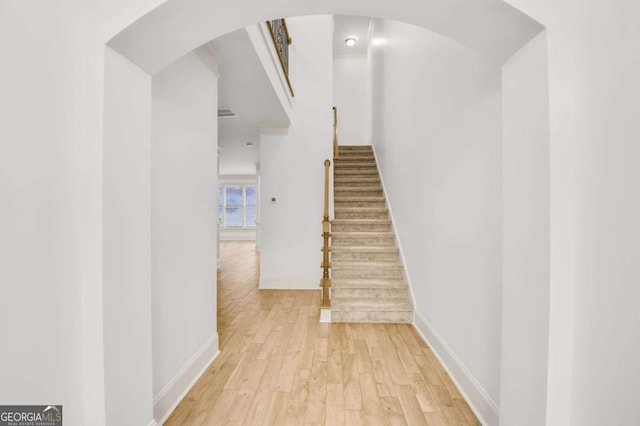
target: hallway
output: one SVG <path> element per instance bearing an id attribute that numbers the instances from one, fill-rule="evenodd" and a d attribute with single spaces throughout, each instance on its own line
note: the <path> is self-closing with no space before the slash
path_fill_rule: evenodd
<path id="1" fill-rule="evenodd" d="M 221 353 L 174 411 L 165 424 L 170 425 L 288 424 L 365 425 L 383 424 L 434 425 L 475 425 L 479 423 L 429 348 L 424 344 L 411 325 L 395 324 L 322 324 L 318 322 L 318 291 L 257 290 L 258 272 L 258 258 L 252 242 L 226 242 L 221 244 L 222 267 L 218 275 L 218 328 Z"/>

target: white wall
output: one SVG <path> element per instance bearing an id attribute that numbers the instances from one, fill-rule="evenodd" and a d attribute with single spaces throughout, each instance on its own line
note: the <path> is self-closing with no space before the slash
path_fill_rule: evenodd
<path id="1" fill-rule="evenodd" d="M 339 144 L 346 145 L 371 145 L 371 87 L 369 67 L 369 61 L 367 57 L 334 57 L 333 64 L 333 103 L 338 109 L 338 132 Z"/>
<path id="2" fill-rule="evenodd" d="M 260 144 L 261 201 L 260 262 L 260 286 L 264 288 L 297 288 L 316 289 L 321 276 L 320 265 L 321 228 L 324 187 L 324 172 L 323 161 L 332 156 L 332 16 L 325 15 L 288 19 L 287 23 L 294 42 L 290 47 L 290 73 L 295 94 L 290 126 L 287 135 L 262 134 Z M 277 197 L 277 205 L 270 202 L 271 197 Z"/>
<path id="3" fill-rule="evenodd" d="M 415 297 L 416 324 L 454 372 L 458 381 L 487 423 L 495 425 L 500 391 L 500 338 L 502 232 L 502 188 L 500 67 L 448 39 L 420 28 L 391 21 L 376 20 L 372 39 L 373 129 L 374 145 Z"/>
<path id="4" fill-rule="evenodd" d="M 106 405 L 106 423 L 128 425 L 148 424 L 153 418 L 151 407 L 152 397 L 151 363 L 151 257 L 150 242 L 151 232 L 150 167 L 151 111 L 148 100 L 151 95 L 151 81 L 146 74 L 111 49 L 107 49 L 108 66 L 105 71 L 105 118 L 118 119 L 119 125 L 105 130 L 104 169 L 104 250 L 103 254 L 104 290 L 104 361 Z"/>
<path id="5" fill-rule="evenodd" d="M 503 172 L 504 184 L 503 215 L 503 244 L 504 248 L 502 330 L 501 424 L 538 425 L 546 423 L 547 362 L 549 331 L 549 264 L 550 260 L 549 171 L 549 111 L 546 48 L 546 34 L 542 33 L 530 42 L 505 63 L 502 74 L 503 94 Z"/>
<path id="6" fill-rule="evenodd" d="M 91 160 L 102 150 L 97 140 L 81 140 L 78 123 L 68 115 L 78 111 L 74 107 L 73 77 L 78 75 L 70 72 L 70 59 L 77 51 L 73 40 L 62 44 L 58 38 L 46 35 L 60 32 L 61 21 L 52 17 L 59 13 L 59 4 L 44 2 L 23 3 L 1 1 L 0 6 L 0 64 L 0 255 L 0 401 L 4 404 L 64 404 L 64 424 L 83 424 L 86 385 L 98 383 L 94 395 L 100 403 L 93 406 L 97 419 L 104 418 L 102 331 L 102 289 L 90 295 L 83 287 L 84 281 L 101 284 L 101 221 L 102 167 Z M 100 318 L 82 322 L 83 314 L 93 312 Z M 97 127 L 96 120 L 88 117 L 84 125 Z M 100 295 L 97 304 L 92 297 Z"/>
<path id="7" fill-rule="evenodd" d="M 216 289 L 217 177 L 217 129 L 218 77 L 193 53 L 189 53 L 152 78 L 151 201 L 151 262 L 152 284 L 153 379 L 154 413 L 156 420 L 161 421 L 180 400 L 193 382 L 218 353 Z"/>
<path id="8" fill-rule="evenodd" d="M 580 10 L 575 38 L 580 41 L 575 51 L 576 67 L 575 83 L 576 145 L 577 162 L 576 273 L 574 373 L 573 390 L 573 424 L 592 426 L 603 424 L 631 425 L 640 423 L 640 311 L 638 304 L 640 300 L 640 169 L 638 161 L 640 157 L 640 58 L 639 3 L 616 0 Z"/>

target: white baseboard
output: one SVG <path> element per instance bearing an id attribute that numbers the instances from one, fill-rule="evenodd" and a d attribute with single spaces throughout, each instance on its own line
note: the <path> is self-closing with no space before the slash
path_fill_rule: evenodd
<path id="1" fill-rule="evenodd" d="M 155 419 L 161 419 L 159 425 L 163 424 L 188 392 L 213 361 L 219 354 L 219 346 L 218 335 L 216 334 L 209 339 L 194 355 L 187 363 L 165 387 L 154 399 L 154 406 L 153 410 Z"/>
<path id="2" fill-rule="evenodd" d="M 316 278 L 266 278 L 260 277 L 259 282 L 259 289 L 268 289 L 291 290 L 316 290 L 320 291 L 319 283 L 320 281 L 320 277 Z"/>
<path id="3" fill-rule="evenodd" d="M 158 424 L 156 420 L 154 419 L 147 425 L 150 426 L 158 426 Z"/>
<path id="4" fill-rule="evenodd" d="M 483 426 L 497 426 L 499 423 L 499 409 L 494 402 L 461 361 L 445 341 L 421 314 L 417 311 L 414 312 L 414 325 L 418 332 L 426 343 L 427 343 L 465 399 L 474 413 Z"/>

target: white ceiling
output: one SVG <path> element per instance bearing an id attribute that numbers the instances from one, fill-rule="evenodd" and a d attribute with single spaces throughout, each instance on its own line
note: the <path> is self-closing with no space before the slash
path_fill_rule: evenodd
<path id="1" fill-rule="evenodd" d="M 233 118 L 218 118 L 218 145 L 222 148 L 219 154 L 220 162 L 219 174 L 227 175 L 231 174 L 238 175 L 256 174 L 255 165 L 259 160 L 259 123 L 288 122 L 287 116 L 260 61 L 245 29 L 241 29 L 225 35 L 213 40 L 213 44 L 222 58 L 222 63 L 219 68 L 220 73 L 219 84 L 219 109 L 230 109 L 238 115 Z M 253 143 L 252 149 L 246 146 L 247 141 Z"/>
<path id="2" fill-rule="evenodd" d="M 333 53 L 334 57 L 366 56 L 370 40 L 371 17 L 367 17 L 346 15 L 334 15 L 333 42 Z M 351 47 L 346 46 L 345 40 L 350 37 L 354 37 L 357 41 L 355 46 Z"/>

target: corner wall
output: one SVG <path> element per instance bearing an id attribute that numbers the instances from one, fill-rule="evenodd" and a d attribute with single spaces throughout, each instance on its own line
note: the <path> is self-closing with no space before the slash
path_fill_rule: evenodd
<path id="1" fill-rule="evenodd" d="M 549 344 L 550 252 L 550 224 L 549 109 L 546 41 L 546 34 L 542 33 L 532 40 L 504 64 L 502 73 L 503 111 L 503 170 L 504 188 L 503 211 L 503 242 L 502 347 L 500 398 L 501 402 L 501 424 L 536 425 L 546 424 L 548 350 Z"/>
<path id="2" fill-rule="evenodd" d="M 482 57 L 439 35 L 420 28 L 396 22 L 375 20 L 371 53 L 373 77 L 373 141 L 415 298 L 416 325 L 448 367 L 475 409 L 487 424 L 497 424 L 500 384 L 502 229 L 502 182 L 500 68 Z"/>
<path id="3" fill-rule="evenodd" d="M 155 420 L 162 422 L 218 353 L 216 287 L 217 229 L 217 133 L 218 77 L 193 53 L 189 53 L 172 64 L 153 78 L 152 97 L 151 188 L 151 243 L 153 386 Z"/>
<path id="4" fill-rule="evenodd" d="M 152 403 L 151 298 L 151 280 L 150 223 L 151 205 L 150 194 L 151 84 L 150 77 L 121 55 L 107 48 L 105 74 L 105 121 L 112 124 L 105 128 L 104 141 L 103 279 L 104 333 L 104 361 L 106 424 L 133 425 L 147 425 L 153 418 Z"/>
<path id="5" fill-rule="evenodd" d="M 260 200 L 261 204 L 260 221 L 260 288 L 273 288 L 317 289 L 321 277 L 320 262 L 324 183 L 324 160 L 332 157 L 332 19 L 329 15 L 289 18 L 287 22 L 293 42 L 290 46 L 290 73 L 295 94 L 290 126 L 286 134 L 262 134 L 260 138 Z M 277 203 L 270 202 L 272 197 L 277 197 Z"/>

